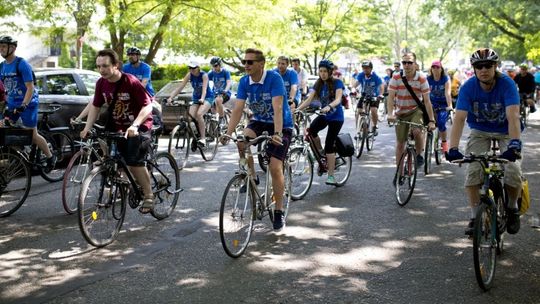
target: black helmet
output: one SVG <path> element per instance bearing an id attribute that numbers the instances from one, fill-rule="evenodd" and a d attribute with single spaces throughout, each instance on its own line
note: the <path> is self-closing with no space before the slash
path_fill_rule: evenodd
<path id="1" fill-rule="evenodd" d="M 141 55 L 141 52 L 139 48 L 135 47 L 130 47 L 129 49 L 128 47 L 126 54 L 127 52 L 127 55 L 135 54 L 137 55 Z"/>
<path id="2" fill-rule="evenodd" d="M 371 61 L 367 60 L 366 60 L 364 61 L 363 61 L 361 65 L 362 67 L 366 67 L 373 68 L 373 65 Z"/>
<path id="3" fill-rule="evenodd" d="M 485 62 L 489 62 L 498 63 L 499 59 L 499 55 L 493 50 L 488 48 L 477 49 L 470 57 L 470 62 L 473 66 L 478 63 Z"/>
<path id="4" fill-rule="evenodd" d="M 327 59 L 324 59 L 319 62 L 319 68 L 325 68 L 329 71 L 332 71 L 334 69 L 334 65 L 333 62 Z"/>
<path id="5" fill-rule="evenodd" d="M 217 65 L 221 65 L 222 60 L 220 59 L 222 58 L 215 56 L 217 57 L 212 57 L 210 61 L 210 64 L 213 66 Z"/>
<path id="6" fill-rule="evenodd" d="M 8 35 L 3 35 L 5 36 L 0 36 L 0 44 L 5 44 L 17 46 L 18 41 L 12 38 L 12 37 Z"/>

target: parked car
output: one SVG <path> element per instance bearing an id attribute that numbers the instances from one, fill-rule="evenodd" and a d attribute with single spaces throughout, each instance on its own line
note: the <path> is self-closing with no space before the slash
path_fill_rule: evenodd
<path id="1" fill-rule="evenodd" d="M 50 116 L 50 123 L 52 127 L 68 126 L 71 117 L 76 116 L 85 108 L 87 104 L 93 100 L 96 82 L 101 77 L 99 73 L 88 70 L 60 68 L 41 68 L 34 71 L 36 76 L 37 88 L 39 95 L 40 108 L 45 109 L 51 104 L 60 104 L 63 108 Z"/>
<path id="2" fill-rule="evenodd" d="M 162 107 L 162 119 L 164 127 L 164 131 L 167 133 L 171 131 L 175 127 L 179 120 L 179 118 L 182 114 L 182 108 L 175 105 L 170 106 L 166 105 L 167 100 L 171 95 L 181 84 L 181 80 L 175 80 L 166 84 L 162 89 L 158 91 L 154 97 L 156 101 L 160 103 Z M 192 97 L 193 89 L 190 83 L 188 82 L 182 91 L 177 95 L 175 99 L 183 103 L 188 104 L 192 101 Z"/>

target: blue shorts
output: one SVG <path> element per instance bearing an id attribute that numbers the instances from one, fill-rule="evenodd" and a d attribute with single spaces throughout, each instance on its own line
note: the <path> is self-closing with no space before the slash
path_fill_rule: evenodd
<path id="1" fill-rule="evenodd" d="M 30 103 L 22 113 L 10 113 L 8 116 L 10 120 L 14 123 L 16 123 L 19 119 L 20 118 L 22 122 L 24 127 L 30 128 L 34 128 L 37 127 L 38 107 L 39 107 L 38 103 Z M 13 110 L 9 104 L 7 108 L 11 111 Z"/>
<path id="2" fill-rule="evenodd" d="M 435 109 L 436 115 L 436 122 L 439 132 L 444 132 L 447 130 L 446 123 L 446 122 L 448 118 L 448 110 L 447 112 L 445 108 L 441 108 L 439 109 Z"/>
<path id="3" fill-rule="evenodd" d="M 206 97 L 205 102 L 209 103 L 210 106 L 213 106 L 215 102 L 216 101 L 212 98 L 207 98 Z M 197 105 L 199 102 L 199 100 L 192 100 L 191 105 Z"/>
<path id="4" fill-rule="evenodd" d="M 272 143 L 268 143 L 266 153 L 272 157 L 282 161 L 286 158 L 288 150 L 292 135 L 292 129 L 283 129 L 282 132 L 283 133 L 282 140 L 282 145 L 275 145 Z M 274 124 L 251 120 L 246 128 L 250 129 L 257 135 L 255 136 L 260 136 L 266 130 L 270 136 L 274 134 Z"/>

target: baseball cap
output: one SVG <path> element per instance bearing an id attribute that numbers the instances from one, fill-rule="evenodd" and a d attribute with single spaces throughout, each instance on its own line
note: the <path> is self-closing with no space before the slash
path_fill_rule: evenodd
<path id="1" fill-rule="evenodd" d="M 193 68 L 199 67 L 199 64 L 195 61 L 191 61 L 188 63 L 188 67 Z"/>
<path id="2" fill-rule="evenodd" d="M 442 66 L 442 65 L 440 61 L 438 60 L 436 60 L 432 62 L 431 66 L 443 67 Z"/>

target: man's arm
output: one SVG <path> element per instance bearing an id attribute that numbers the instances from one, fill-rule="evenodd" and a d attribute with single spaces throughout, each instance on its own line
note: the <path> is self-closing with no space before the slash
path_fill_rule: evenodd
<path id="1" fill-rule="evenodd" d="M 293 85 L 291 85 L 290 93 L 289 97 L 289 101 L 293 101 L 296 97 L 297 89 L 297 85 L 295 84 Z"/>
<path id="2" fill-rule="evenodd" d="M 189 80 L 190 76 L 190 75 L 189 71 L 184 77 L 180 85 L 173 91 L 168 99 L 169 104 L 171 101 L 172 103 L 173 98 L 183 90 Z"/>
<path id="3" fill-rule="evenodd" d="M 506 107 L 506 114 L 508 122 L 508 130 L 510 139 L 520 139 L 521 131 L 520 114 L 519 105 L 511 105 Z"/>
<path id="4" fill-rule="evenodd" d="M 245 104 L 245 100 L 241 99 L 235 99 L 234 103 L 233 101 L 234 106 L 233 111 L 232 109 L 231 115 L 227 129 L 227 130 L 226 134 L 230 136 L 238 124 L 242 116 L 242 114 Z"/>
<path id="5" fill-rule="evenodd" d="M 450 148 L 459 148 L 459 145 L 460 139 L 462 135 L 465 123 L 468 113 L 467 111 L 460 110 L 456 110 L 456 112 L 454 118 L 450 136 Z"/>
<path id="6" fill-rule="evenodd" d="M 34 85 L 32 81 L 28 82 L 25 82 L 26 89 L 27 89 L 23 100 L 22 105 L 27 106 L 30 102 L 32 98 L 34 90 Z"/>
<path id="7" fill-rule="evenodd" d="M 274 115 L 274 132 L 277 133 L 282 133 L 283 125 L 283 96 L 274 96 L 276 97 L 272 97 L 272 104 Z"/>

